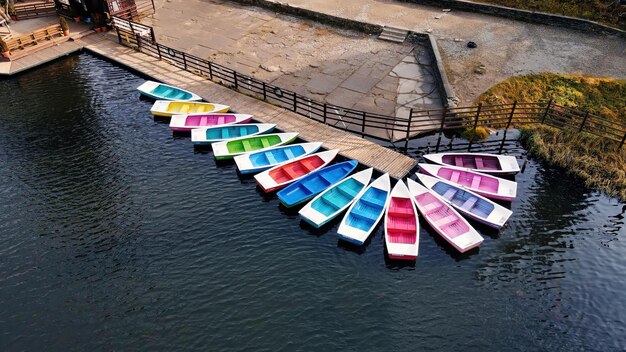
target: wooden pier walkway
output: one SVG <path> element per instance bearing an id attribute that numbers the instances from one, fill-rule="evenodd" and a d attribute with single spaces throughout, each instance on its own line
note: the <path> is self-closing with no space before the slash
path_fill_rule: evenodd
<path id="1" fill-rule="evenodd" d="M 208 101 L 229 105 L 238 112 L 253 114 L 256 121 L 275 123 L 279 129 L 289 132 L 299 132 L 299 137 L 307 141 L 318 141 L 323 142 L 323 146 L 328 149 L 338 149 L 344 157 L 357 160 L 361 163 L 387 173 L 396 178 L 401 178 L 407 175 L 417 164 L 416 160 L 353 134 L 339 130 L 330 126 L 317 122 L 292 112 L 237 92 L 181 69 L 168 63 L 118 44 L 111 35 L 91 35 L 81 39 L 87 50 L 165 83 L 175 85 L 195 92 Z"/>

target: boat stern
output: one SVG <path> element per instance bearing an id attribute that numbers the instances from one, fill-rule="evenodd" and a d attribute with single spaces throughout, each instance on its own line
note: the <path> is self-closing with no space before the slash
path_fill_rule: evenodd
<path id="1" fill-rule="evenodd" d="M 168 111 L 168 107 L 170 103 L 170 101 L 162 100 L 157 100 L 153 105 L 150 110 L 151 114 L 157 116 L 171 117 L 173 114 L 169 112 Z"/>

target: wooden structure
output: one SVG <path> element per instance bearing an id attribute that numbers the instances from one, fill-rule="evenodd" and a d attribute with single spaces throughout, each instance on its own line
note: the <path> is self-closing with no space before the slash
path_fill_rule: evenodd
<path id="1" fill-rule="evenodd" d="M 11 53 L 11 58 L 13 59 L 21 57 L 28 54 L 31 50 L 38 50 L 44 47 L 56 44 L 55 38 L 63 37 L 63 31 L 60 25 L 57 24 L 39 29 L 31 33 L 7 40 L 6 42 Z"/>
<path id="2" fill-rule="evenodd" d="M 28 19 L 56 15 L 56 9 L 54 1 L 43 0 L 45 1 L 38 1 L 22 3 L 15 3 L 14 7 L 15 11 L 15 15 L 18 20 Z"/>

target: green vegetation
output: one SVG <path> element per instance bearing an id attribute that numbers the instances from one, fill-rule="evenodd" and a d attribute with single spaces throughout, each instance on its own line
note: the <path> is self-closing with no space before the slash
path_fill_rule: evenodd
<path id="1" fill-rule="evenodd" d="M 480 127 L 480 126 L 475 129 L 473 127 L 469 127 L 462 132 L 461 136 L 469 141 L 473 142 L 478 141 L 482 141 L 487 139 L 489 135 L 489 133 L 485 127 Z"/>
<path id="2" fill-rule="evenodd" d="M 69 30 L 69 26 L 67 22 L 64 17 L 60 17 L 60 18 L 59 22 L 64 32 Z"/>
<path id="3" fill-rule="evenodd" d="M 548 164 L 564 168 L 573 174 L 582 178 L 588 187 L 596 187 L 610 195 L 619 197 L 626 202 L 626 146 L 618 151 L 616 143 L 608 139 L 574 131 L 562 131 L 555 128 L 543 125 L 534 125 L 521 128 L 521 139 L 531 155 L 545 160 Z"/>
<path id="4" fill-rule="evenodd" d="M 6 42 L 1 38 L 0 39 L 0 52 L 4 53 L 9 51 L 9 48 Z"/>
<path id="5" fill-rule="evenodd" d="M 543 73 L 512 77 L 495 85 L 479 97 L 479 101 L 486 104 L 492 104 L 511 103 L 516 100 L 522 102 L 531 102 L 544 101 L 552 99 L 554 103 L 564 106 L 574 108 L 610 119 L 626 122 L 626 80 L 620 80 L 605 78 L 597 78 L 582 76 Z"/>
<path id="6" fill-rule="evenodd" d="M 620 0 L 477 0 L 475 1 L 527 10 L 536 11 L 581 18 L 595 21 L 615 27 L 626 29 L 626 9 L 619 4 Z"/>

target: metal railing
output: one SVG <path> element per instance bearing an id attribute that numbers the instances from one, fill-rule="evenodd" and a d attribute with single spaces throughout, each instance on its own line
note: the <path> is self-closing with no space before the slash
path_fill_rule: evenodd
<path id="1" fill-rule="evenodd" d="M 157 42 L 152 27 L 114 16 L 113 24 L 117 34 L 119 43 L 136 48 L 142 52 L 170 63 L 186 71 L 205 77 L 210 80 L 235 90 L 289 110 L 314 120 L 343 130 L 379 139 L 386 135 L 389 140 L 404 140 L 406 149 L 409 140 L 418 134 L 426 132 L 473 128 L 484 126 L 507 129 L 517 126 L 540 123 L 562 129 L 575 129 L 613 140 L 619 144 L 618 150 L 622 148 L 626 140 L 626 124 L 605 119 L 591 114 L 555 104 L 551 101 L 545 102 L 515 102 L 511 104 L 484 105 L 480 104 L 475 106 L 426 110 L 411 109 L 407 117 L 389 116 L 323 103 L 248 75 L 240 73 L 230 68 L 167 46 Z"/>

